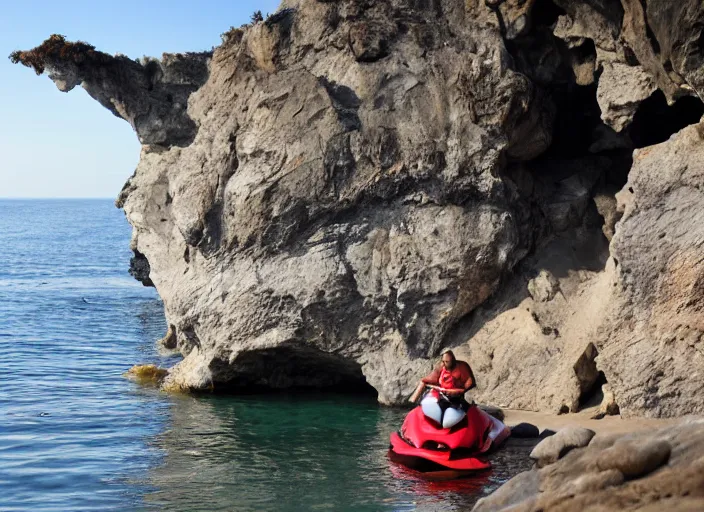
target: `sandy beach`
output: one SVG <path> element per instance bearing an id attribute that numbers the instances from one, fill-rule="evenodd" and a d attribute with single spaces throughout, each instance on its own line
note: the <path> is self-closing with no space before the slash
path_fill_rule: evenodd
<path id="1" fill-rule="evenodd" d="M 678 419 L 628 418 L 622 418 L 618 416 L 607 416 L 598 420 L 590 419 L 596 412 L 598 408 L 589 408 L 573 414 L 556 415 L 538 412 L 504 409 L 505 418 L 504 422 L 511 427 L 523 422 L 532 424 L 538 427 L 541 432 L 545 429 L 558 430 L 565 427 L 576 426 L 588 428 L 599 434 L 616 434 L 625 433 L 648 429 L 656 429 L 671 424 L 678 423 Z"/>

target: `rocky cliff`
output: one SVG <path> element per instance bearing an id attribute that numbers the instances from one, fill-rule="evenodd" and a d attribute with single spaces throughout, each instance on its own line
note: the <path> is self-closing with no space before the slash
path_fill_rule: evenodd
<path id="1" fill-rule="evenodd" d="M 381 403 L 402 403 L 442 348 L 450 345 L 473 365 L 479 383 L 476 398 L 510 407 L 567 412 L 579 409 L 606 381 L 623 414 L 668 416 L 704 411 L 704 253 L 702 136 L 702 25 L 704 10 L 695 0 L 465 0 L 284 0 L 278 12 L 263 21 L 229 30 L 213 53 L 181 54 L 134 61 L 54 36 L 32 51 L 14 53 L 11 58 L 46 74 L 65 92 L 79 84 L 114 114 L 130 122 L 143 145 L 140 163 L 117 199 L 133 227 L 134 275 L 159 290 L 170 330 L 162 342 L 185 355 L 164 380 L 165 389 L 232 390 L 260 386 L 274 389 L 303 386 L 374 387 Z"/>

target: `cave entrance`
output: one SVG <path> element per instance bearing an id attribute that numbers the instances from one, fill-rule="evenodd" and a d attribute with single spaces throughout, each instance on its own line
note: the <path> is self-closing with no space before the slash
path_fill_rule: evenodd
<path id="1" fill-rule="evenodd" d="M 704 113 L 704 104 L 697 96 L 688 96 L 678 99 L 672 106 L 668 105 L 665 96 L 662 91 L 658 90 L 640 104 L 629 129 L 629 134 L 633 144 L 634 148 L 640 148 L 664 142 L 671 136 L 687 126 L 698 123 Z"/>
<path id="2" fill-rule="evenodd" d="M 566 14 L 565 11 L 551 0 L 536 0 L 531 12 L 531 21 L 533 27 L 550 27 L 554 26 L 560 16 Z"/>
<path id="3" fill-rule="evenodd" d="M 595 360 L 598 354 L 598 350 L 593 343 L 589 343 L 574 365 L 573 369 L 579 383 L 580 390 L 579 405 L 578 409 L 587 408 L 592 401 L 598 399 L 601 392 L 601 385 L 606 382 L 603 372 L 598 370 Z M 600 401 L 592 405 L 599 405 Z"/>
<path id="4" fill-rule="evenodd" d="M 366 380 L 358 362 L 308 346 L 294 345 L 285 345 L 280 347 L 249 351 L 241 354 L 233 362 L 216 360 L 209 366 L 216 380 L 214 392 L 232 394 L 297 393 L 319 393 L 324 392 L 348 394 L 376 400 L 378 393 Z"/>
<path id="5" fill-rule="evenodd" d="M 626 185 L 633 162 L 633 150 L 663 142 L 687 126 L 698 123 L 704 114 L 704 103 L 696 96 L 683 96 L 670 106 L 660 89 L 640 103 L 631 124 L 619 133 L 602 121 L 597 96 L 600 74 L 598 66 L 590 73 L 590 64 L 596 66 L 595 42 L 587 38 L 579 47 L 571 47 L 553 34 L 555 20 L 564 12 L 550 0 L 538 0 L 531 11 L 533 23 L 530 31 L 513 40 L 506 40 L 506 47 L 514 58 L 516 70 L 528 76 L 547 98 L 543 103 L 553 110 L 551 145 L 540 155 L 530 161 L 509 161 L 507 176 L 519 186 L 524 199 L 543 214 L 545 222 L 536 232 L 532 247 L 538 249 L 554 236 L 565 238 L 584 238 L 585 233 L 603 232 L 603 238 L 596 244 L 603 255 L 598 260 L 605 263 L 609 253 L 608 245 L 615 232 L 615 226 L 620 217 L 614 195 Z M 592 236 L 586 245 L 594 246 Z M 520 188 L 526 182 L 529 186 Z"/>
<path id="6" fill-rule="evenodd" d="M 603 372 L 599 370 L 597 379 L 580 394 L 578 410 L 581 410 L 600 406 L 604 397 L 602 386 L 608 382 Z"/>

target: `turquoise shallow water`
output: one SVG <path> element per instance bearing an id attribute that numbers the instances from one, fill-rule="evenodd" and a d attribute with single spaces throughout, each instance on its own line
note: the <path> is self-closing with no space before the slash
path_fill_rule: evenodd
<path id="1" fill-rule="evenodd" d="M 176 397 L 138 386 L 121 376 L 133 364 L 151 362 L 170 366 L 178 359 L 157 354 L 154 342 L 165 330 L 162 307 L 155 290 L 143 287 L 127 275 L 130 230 L 122 213 L 108 200 L 42 201 L 0 201 L 0 511 L 167 510 L 464 510 L 527 465 L 524 452 L 508 449 L 496 454 L 495 469 L 478 477 L 448 482 L 432 482 L 387 460 L 388 434 L 399 426 L 406 411 L 383 408 L 366 399 L 335 395 L 244 397 Z"/>

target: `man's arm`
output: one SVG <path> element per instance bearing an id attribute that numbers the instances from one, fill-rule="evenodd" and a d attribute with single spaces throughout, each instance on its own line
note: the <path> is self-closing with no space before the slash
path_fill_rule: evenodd
<path id="1" fill-rule="evenodd" d="M 440 372 L 440 367 L 438 366 L 427 376 L 421 379 L 421 382 L 425 384 L 438 385 L 439 383 L 439 379 L 441 371 Z"/>
<path id="2" fill-rule="evenodd" d="M 474 382 L 473 373 L 468 363 L 465 363 L 465 366 L 467 374 L 467 378 L 463 386 L 465 392 L 467 391 L 474 386 Z"/>
<path id="3" fill-rule="evenodd" d="M 429 375 L 421 379 L 420 380 L 418 385 L 412 396 L 409 399 L 409 401 L 415 403 L 421 396 L 426 387 L 427 386 L 432 387 L 436 387 L 437 384 L 439 384 L 440 366 L 437 366 Z"/>

